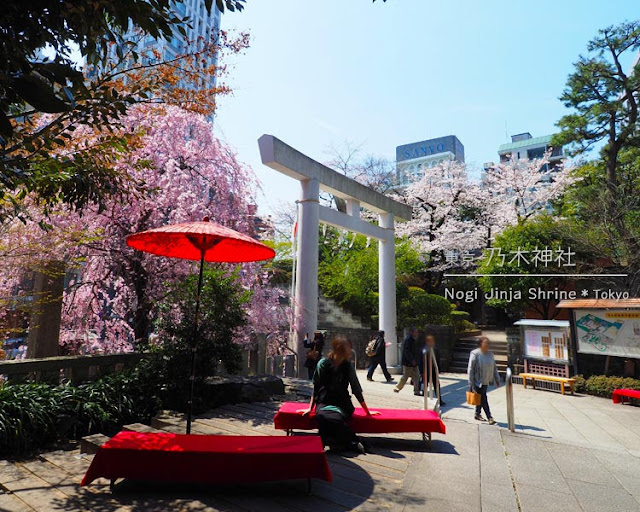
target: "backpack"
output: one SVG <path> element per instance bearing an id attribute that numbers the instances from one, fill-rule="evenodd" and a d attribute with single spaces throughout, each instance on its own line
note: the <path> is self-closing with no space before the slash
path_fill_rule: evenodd
<path id="1" fill-rule="evenodd" d="M 376 353 L 375 349 L 377 341 L 377 338 L 373 338 L 367 345 L 365 350 L 365 354 L 369 357 L 373 357 L 377 354 Z"/>

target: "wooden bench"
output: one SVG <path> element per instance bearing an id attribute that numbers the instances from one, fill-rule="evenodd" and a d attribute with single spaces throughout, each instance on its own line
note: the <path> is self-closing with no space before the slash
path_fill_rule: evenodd
<path id="1" fill-rule="evenodd" d="M 560 383 L 560 389 L 562 394 L 565 395 L 565 385 L 569 385 L 570 391 L 573 396 L 574 392 L 574 388 L 576 379 L 572 378 L 562 377 L 549 375 L 529 373 L 520 373 L 519 376 L 522 377 L 523 381 L 524 388 L 526 389 L 528 379 L 532 381 L 532 386 L 535 390 L 536 386 L 535 384 L 536 380 L 540 380 Z"/>
<path id="2" fill-rule="evenodd" d="M 373 408 L 369 410 L 381 413 L 375 416 L 367 416 L 359 406 L 355 411 L 349 424 L 355 433 L 383 434 L 388 433 L 421 433 L 424 440 L 429 447 L 431 440 L 432 432 L 446 434 L 446 428 L 436 411 L 417 409 L 379 409 Z M 284 402 L 274 417 L 274 428 L 281 430 L 285 430 L 289 436 L 296 430 L 314 430 L 318 428 L 314 412 L 304 417 L 300 411 L 308 408 L 308 403 L 300 402 Z"/>
<path id="3" fill-rule="evenodd" d="M 312 478 L 331 481 L 332 477 L 320 438 L 316 436 L 293 437 L 271 436 L 239 436 L 183 435 L 167 433 L 146 433 L 122 431 L 99 448 L 81 483 L 82 487 L 101 477 L 111 480 L 112 489 L 117 479 L 122 478 L 141 481 L 205 483 L 223 485 L 285 480 L 306 479 L 309 485 Z"/>
<path id="4" fill-rule="evenodd" d="M 624 403 L 626 399 L 635 399 L 640 400 L 640 390 L 626 389 L 615 389 L 612 393 L 612 399 L 614 403 Z"/>

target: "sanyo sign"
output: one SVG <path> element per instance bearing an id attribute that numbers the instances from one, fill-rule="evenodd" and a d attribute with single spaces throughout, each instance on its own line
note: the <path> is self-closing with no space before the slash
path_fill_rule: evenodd
<path id="1" fill-rule="evenodd" d="M 407 148 L 404 152 L 405 159 L 410 159 L 422 157 L 444 152 L 445 151 L 445 147 L 444 143 L 440 143 L 433 145 L 414 147 L 413 150 Z"/>
<path id="2" fill-rule="evenodd" d="M 440 137 L 398 146 L 396 148 L 396 161 L 400 162 L 408 160 L 423 159 L 429 159 L 433 156 L 444 153 L 451 153 L 457 161 L 464 162 L 464 147 L 454 134 L 448 136 Z"/>

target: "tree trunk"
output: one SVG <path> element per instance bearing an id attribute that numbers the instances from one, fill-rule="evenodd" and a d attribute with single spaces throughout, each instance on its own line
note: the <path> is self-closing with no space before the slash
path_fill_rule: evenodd
<path id="1" fill-rule="evenodd" d="M 30 319 L 27 352 L 27 358 L 39 358 L 59 356 L 59 340 L 65 273 L 66 268 L 64 262 L 52 261 L 46 264 L 43 269 L 36 272 L 33 294 L 33 310 Z"/>
<path id="2" fill-rule="evenodd" d="M 150 325 L 149 316 L 149 309 L 146 303 L 142 303 L 134 312 L 134 334 L 136 343 L 146 344 L 148 340 L 149 329 Z"/>

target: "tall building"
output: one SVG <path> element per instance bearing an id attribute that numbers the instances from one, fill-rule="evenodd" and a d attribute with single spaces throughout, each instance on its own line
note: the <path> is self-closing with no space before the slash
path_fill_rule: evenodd
<path id="1" fill-rule="evenodd" d="M 396 147 L 396 177 L 393 189 L 402 190 L 412 183 L 418 181 L 427 173 L 428 169 L 446 161 L 456 161 L 464 163 L 464 146 L 455 135 L 451 135 L 403 145 Z"/>
<path id="2" fill-rule="evenodd" d="M 173 3 L 174 13 L 181 18 L 189 17 L 189 23 L 184 25 L 185 35 L 174 29 L 173 36 L 169 39 L 162 38 L 156 39 L 149 35 L 141 36 L 133 25 L 123 36 L 126 41 L 136 42 L 136 51 L 143 55 L 149 55 L 153 50 L 158 51 L 161 60 L 171 60 L 185 53 L 188 44 L 215 39 L 219 36 L 221 14 L 214 1 L 210 13 L 205 6 L 205 0 L 184 0 L 180 3 Z M 203 67 L 217 64 L 217 55 L 205 59 Z M 117 58 L 116 49 L 112 48 L 109 53 L 109 58 L 113 63 Z M 215 84 L 215 76 L 213 79 Z"/>
<path id="3" fill-rule="evenodd" d="M 548 166 L 553 169 L 560 164 L 565 157 L 563 151 L 563 147 L 552 147 L 551 144 L 552 135 L 534 137 L 528 132 L 517 134 L 511 136 L 511 142 L 499 146 L 498 151 L 500 162 L 506 162 L 513 159 L 518 160 L 524 159 L 531 160 L 538 158 L 542 158 L 547 151 L 551 151 L 551 153 Z M 487 174 L 495 165 L 494 162 L 487 162 L 483 164 L 483 170 L 481 174 L 481 181 L 484 181 Z"/>
<path id="4" fill-rule="evenodd" d="M 512 143 L 503 144 L 499 146 L 498 151 L 501 163 L 513 159 L 517 160 L 524 159 L 532 160 L 538 158 L 542 158 L 547 151 L 551 150 L 549 166 L 553 167 L 559 164 L 564 158 L 563 150 L 562 146 L 558 147 L 551 147 L 552 134 L 538 137 L 534 137 L 528 132 L 511 135 Z"/>

